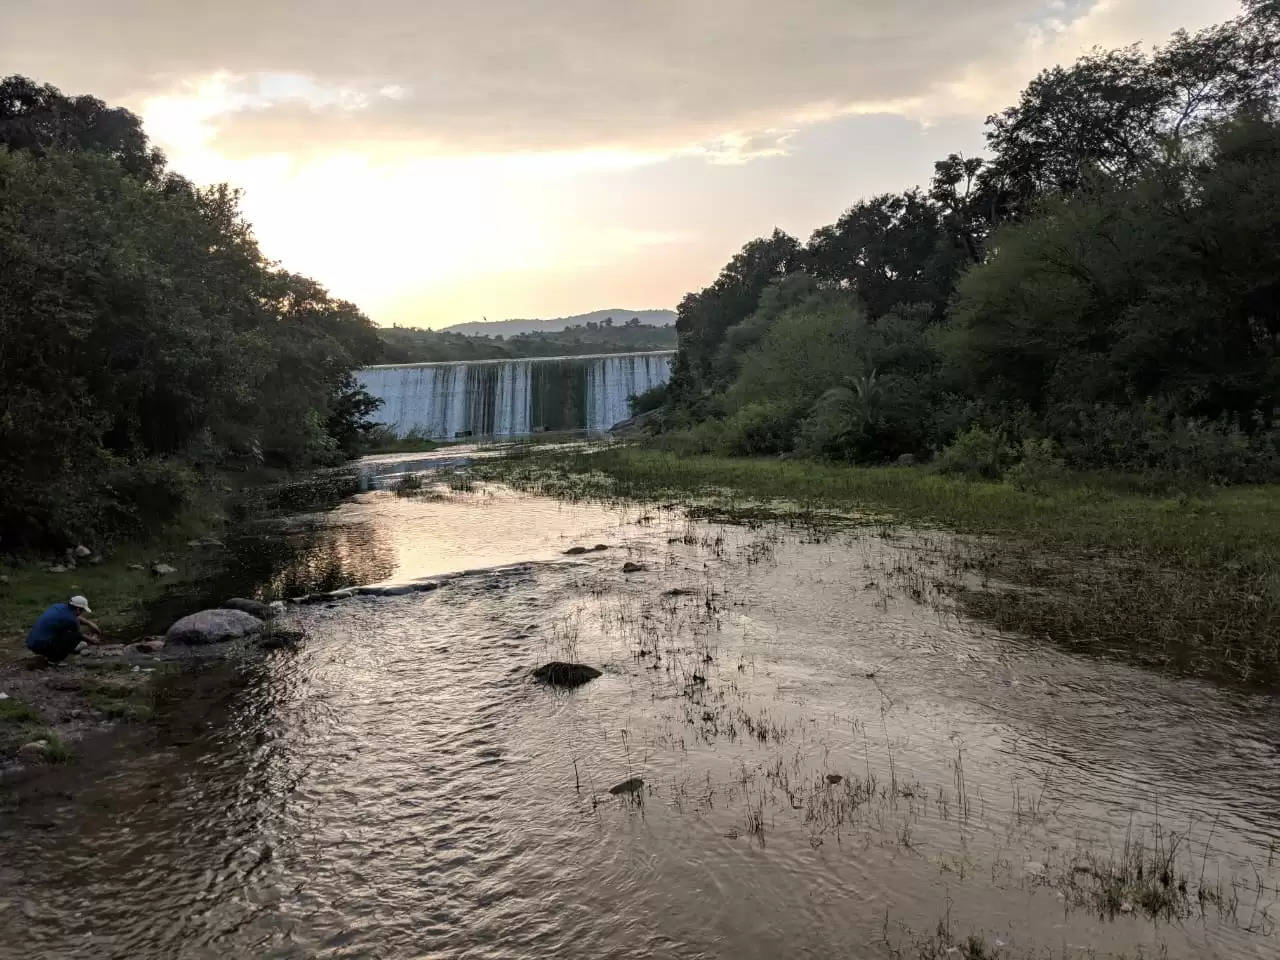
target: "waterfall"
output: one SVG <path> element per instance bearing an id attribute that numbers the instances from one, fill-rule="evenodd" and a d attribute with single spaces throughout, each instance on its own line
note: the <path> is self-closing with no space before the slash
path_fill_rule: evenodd
<path id="1" fill-rule="evenodd" d="M 450 439 L 467 433 L 478 436 L 517 436 L 545 430 L 571 430 L 604 431 L 629 416 L 628 398 L 669 381 L 674 351 L 642 353 L 372 366 L 359 371 L 356 378 L 368 393 L 384 401 L 374 417 L 401 437 L 412 433 L 438 439 Z"/>

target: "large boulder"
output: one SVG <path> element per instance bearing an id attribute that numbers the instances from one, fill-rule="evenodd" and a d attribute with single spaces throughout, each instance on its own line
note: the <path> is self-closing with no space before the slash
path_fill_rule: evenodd
<path id="1" fill-rule="evenodd" d="M 235 597 L 226 601 L 221 605 L 222 609 L 237 610 L 247 613 L 261 620 L 270 619 L 274 614 L 272 607 L 268 604 L 257 600 Z"/>
<path id="2" fill-rule="evenodd" d="M 182 618 L 173 624 L 166 633 L 165 639 L 167 643 L 198 645 L 241 639 L 256 636 L 262 632 L 264 624 L 260 619 L 242 611 L 226 609 L 215 609 L 201 611 Z"/>

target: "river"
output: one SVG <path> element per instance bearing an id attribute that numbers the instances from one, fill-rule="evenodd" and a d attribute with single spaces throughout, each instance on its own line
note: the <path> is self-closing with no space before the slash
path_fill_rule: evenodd
<path id="1" fill-rule="evenodd" d="M 960 617 L 945 596 L 955 545 L 941 534 L 689 520 L 683 509 L 554 501 L 500 487 L 453 483 L 399 496 L 386 488 L 404 474 L 448 464 L 441 456 L 368 462 L 366 489 L 333 510 L 292 518 L 279 535 L 297 548 L 290 566 L 259 586 L 264 597 L 306 587 L 441 577 L 438 591 L 300 606 L 289 615 L 310 635 L 301 649 L 177 676 L 159 721 L 85 752 L 85 760 L 7 785 L 16 798 L 0 816 L 0 955 L 18 957 L 960 957 L 974 934 L 991 956 L 1274 957 L 1280 954 L 1280 707 L 1273 696 L 1171 678 L 1006 635 Z M 531 668 L 554 658 L 595 664 L 604 676 L 563 693 L 530 682 Z M 609 788 L 637 777 L 644 785 L 614 794 Z"/>

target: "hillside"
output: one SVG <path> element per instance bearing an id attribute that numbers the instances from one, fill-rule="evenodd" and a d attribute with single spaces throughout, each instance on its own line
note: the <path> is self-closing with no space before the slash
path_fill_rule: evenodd
<path id="1" fill-rule="evenodd" d="M 453 331 L 435 331 L 404 327 L 383 328 L 377 332 L 383 344 L 381 363 L 407 363 L 615 353 L 676 349 L 676 334 L 673 326 L 653 326 L 629 320 L 625 323 L 603 326 L 592 320 L 591 326 L 577 325 L 564 330 L 516 334 L 509 336 L 469 336 Z"/>
<path id="2" fill-rule="evenodd" d="M 601 324 L 610 319 L 613 325 L 621 326 L 633 318 L 638 318 L 641 324 L 660 327 L 675 324 L 675 311 L 664 309 L 632 310 L 623 308 L 610 308 L 567 317 L 544 319 L 512 319 L 455 324 L 438 331 L 471 336 L 511 336 L 528 333 L 548 333 L 562 331 L 575 326 L 586 326 L 591 323 Z"/>

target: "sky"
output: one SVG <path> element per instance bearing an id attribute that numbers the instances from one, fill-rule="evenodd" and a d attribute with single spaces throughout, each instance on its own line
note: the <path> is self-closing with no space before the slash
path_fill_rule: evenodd
<path id="1" fill-rule="evenodd" d="M 1036 72 L 1098 46 L 1162 43 L 1176 28 L 1196 29 L 1238 15 L 1237 0 L 465 0 L 0 0 L 0 73 L 17 73 L 133 109 L 178 172 L 199 183 L 229 182 L 244 189 L 243 206 L 266 255 L 360 305 L 377 323 L 437 327 L 482 319 L 562 316 L 603 308 L 673 308 L 684 293 L 705 286 L 744 242 L 778 227 L 804 239 L 862 197 L 928 182 L 934 161 L 954 152 L 981 156 L 983 118 L 1010 104 Z"/>

